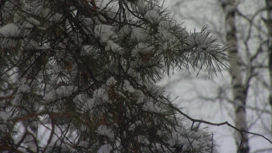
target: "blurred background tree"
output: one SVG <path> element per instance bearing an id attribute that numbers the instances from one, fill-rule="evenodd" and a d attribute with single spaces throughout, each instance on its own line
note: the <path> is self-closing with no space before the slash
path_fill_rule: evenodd
<path id="1" fill-rule="evenodd" d="M 271 140 L 271 118 L 272 112 L 271 93 L 272 71 L 271 40 L 272 16 L 271 12 L 272 0 L 208 0 L 204 1 L 198 0 L 177 0 L 171 3 L 175 14 L 178 20 L 184 21 L 184 25 L 193 27 L 201 27 L 208 25 L 212 35 L 216 37 L 222 44 L 228 47 L 230 70 L 224 72 L 220 75 L 208 80 L 205 73 L 199 73 L 199 77 L 196 78 L 188 77 L 184 79 L 188 73 L 180 73 L 168 80 L 165 84 L 176 92 L 175 96 L 188 94 L 188 96 L 179 98 L 188 114 L 198 118 L 215 121 L 223 121 L 227 120 L 241 130 L 245 130 L 260 133 L 266 136 Z M 218 141 L 222 152 L 235 152 L 237 149 L 239 153 L 258 152 L 271 152 L 271 145 L 268 141 L 244 133 L 243 137 L 232 129 L 220 128 L 217 134 Z M 180 85 L 188 87 L 180 89 Z M 186 106 L 184 101 L 188 101 Z M 241 137 L 243 142 L 241 147 Z M 199 28 L 194 29 L 198 32 Z"/>

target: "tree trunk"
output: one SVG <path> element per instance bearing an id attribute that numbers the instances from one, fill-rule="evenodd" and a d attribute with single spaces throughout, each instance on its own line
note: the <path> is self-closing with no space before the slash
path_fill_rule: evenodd
<path id="1" fill-rule="evenodd" d="M 228 47 L 228 51 L 230 58 L 229 62 L 230 64 L 230 69 L 231 81 L 233 96 L 233 104 L 235 111 L 235 126 L 241 131 L 247 131 L 246 111 L 245 109 L 247 92 L 246 89 L 243 84 L 239 60 L 239 54 L 237 45 L 237 41 L 236 32 L 237 34 L 235 23 L 235 15 L 236 1 L 234 0 L 225 0 L 223 1 L 222 2 L 222 6 L 226 16 L 225 20 L 226 36 L 226 42 Z M 236 131 L 235 134 L 235 139 L 236 145 L 238 149 L 237 150 L 238 153 L 249 153 L 249 149 L 248 138 L 247 134 L 243 132 L 242 135 L 240 131 Z"/>
<path id="2" fill-rule="evenodd" d="M 271 107 L 272 110 L 272 91 L 271 93 L 272 89 L 272 39 L 271 41 L 272 33 L 272 0 L 266 0 L 267 14 L 267 19 L 264 19 L 264 21 L 266 25 L 268 32 L 268 38 L 269 36 L 268 43 L 268 52 L 269 58 L 268 65 L 269 71 L 270 87 L 269 99 L 269 103 Z M 271 128 L 272 130 L 272 126 L 271 124 Z"/>

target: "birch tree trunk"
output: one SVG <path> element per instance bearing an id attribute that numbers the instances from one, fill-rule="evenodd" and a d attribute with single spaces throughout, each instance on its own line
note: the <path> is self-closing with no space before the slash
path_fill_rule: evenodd
<path id="1" fill-rule="evenodd" d="M 229 64 L 230 62 L 230 67 L 231 83 L 233 95 L 233 103 L 235 114 L 235 126 L 241 131 L 246 131 L 247 129 L 246 112 L 245 108 L 246 102 L 247 91 L 243 84 L 241 72 L 241 66 L 239 62 L 239 54 L 237 45 L 237 41 L 236 32 L 237 34 L 235 23 L 235 14 L 236 0 L 228 0 L 226 1 L 222 1 L 222 6 L 226 16 L 225 21 L 226 37 L 226 41 L 228 48 L 229 46 L 228 51 L 230 57 Z M 246 133 L 241 134 L 240 132 L 236 131 L 235 134 L 235 139 L 236 145 L 238 149 L 237 150 L 238 153 L 249 153 L 249 150 L 248 137 Z"/>
<path id="2" fill-rule="evenodd" d="M 272 33 L 272 0 L 266 0 L 267 14 L 267 19 L 264 19 L 264 21 L 267 27 L 269 39 L 268 40 L 268 47 L 269 61 L 268 65 L 269 71 L 270 87 L 269 99 L 269 103 L 271 107 L 272 110 L 272 39 L 271 41 Z M 272 126 L 271 124 L 271 128 L 272 130 Z"/>

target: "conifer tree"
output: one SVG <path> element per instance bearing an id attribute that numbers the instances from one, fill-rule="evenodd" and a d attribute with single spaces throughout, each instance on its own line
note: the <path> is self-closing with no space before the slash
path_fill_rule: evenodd
<path id="1" fill-rule="evenodd" d="M 167 95 L 163 88 L 155 84 L 162 78 L 164 73 L 168 73 L 172 69 L 186 69 L 190 66 L 196 68 L 207 68 L 211 71 L 217 71 L 221 69 L 226 59 L 223 49 L 218 46 L 205 28 L 200 33 L 188 33 L 182 25 L 176 23 L 158 1 L 150 0 L 114 0 L 108 1 L 76 0 L 6 0 L 1 2 L 0 53 L 0 119 L 0 150 L 12 152 L 77 152 L 150 153 L 178 153 L 182 152 L 195 153 L 215 153 L 216 149 L 211 135 L 205 132 L 185 126 L 184 117 L 179 114 L 180 110 Z"/>

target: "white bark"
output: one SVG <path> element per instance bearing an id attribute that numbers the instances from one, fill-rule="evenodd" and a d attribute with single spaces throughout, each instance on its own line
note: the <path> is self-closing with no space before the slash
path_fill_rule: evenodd
<path id="1" fill-rule="evenodd" d="M 227 1 L 222 2 L 222 6 L 225 12 L 226 17 L 225 21 L 226 33 L 226 41 L 229 48 L 228 49 L 228 50 L 230 58 L 229 64 L 230 62 L 230 73 L 232 80 L 232 81 L 233 103 L 235 111 L 235 126 L 241 131 L 247 131 L 246 111 L 244 106 L 246 105 L 246 96 L 247 92 L 243 84 L 241 73 L 241 66 L 239 62 L 239 54 L 237 45 L 237 41 L 236 32 L 237 34 L 235 23 L 235 9 L 228 9 L 231 8 L 235 8 L 236 2 L 236 0 L 229 0 Z M 238 149 L 237 150 L 238 153 L 248 153 L 249 151 L 248 137 L 246 133 L 243 133 L 243 136 L 239 131 L 235 131 L 235 138 L 236 144 Z"/>

